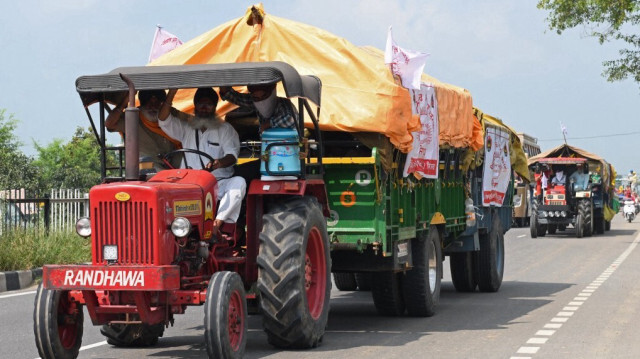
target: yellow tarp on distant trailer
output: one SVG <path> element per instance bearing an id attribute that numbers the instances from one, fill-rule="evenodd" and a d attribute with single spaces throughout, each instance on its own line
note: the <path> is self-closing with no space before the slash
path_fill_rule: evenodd
<path id="1" fill-rule="evenodd" d="M 264 16 L 263 23 L 254 25 L 250 9 L 246 16 L 227 22 L 189 41 L 154 61 L 150 65 L 163 65 L 281 61 L 291 64 L 303 75 L 314 75 L 320 78 L 323 86 L 320 125 L 323 130 L 354 132 L 375 132 L 385 134 L 394 146 L 405 152 L 411 149 L 412 141 L 411 132 L 419 129 L 419 118 L 412 113 L 410 96 L 408 90 L 396 84 L 387 66 L 380 57 L 324 30 L 268 14 Z M 468 91 L 451 85 L 447 85 L 425 75 L 427 79 L 435 85 L 438 101 L 441 143 L 457 147 L 476 146 L 483 141 L 473 129 L 472 99 Z M 178 91 L 174 104 L 179 109 L 190 112 L 193 108 L 192 100 L 193 90 Z M 220 103 L 218 113 L 223 115 L 235 108 L 231 104 Z"/>

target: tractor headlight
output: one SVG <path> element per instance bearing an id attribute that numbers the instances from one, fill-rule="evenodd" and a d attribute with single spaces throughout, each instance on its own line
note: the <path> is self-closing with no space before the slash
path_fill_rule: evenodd
<path id="1" fill-rule="evenodd" d="M 562 217 L 566 217 L 567 213 L 565 211 L 561 211 L 561 215 Z"/>
<path id="2" fill-rule="evenodd" d="M 82 217 L 77 220 L 76 225 L 76 230 L 77 234 L 81 236 L 86 238 L 90 236 L 91 234 L 91 223 L 89 218 L 87 217 Z"/>
<path id="3" fill-rule="evenodd" d="M 171 225 L 171 230 L 173 234 L 177 237 L 184 237 L 188 235 L 191 231 L 192 228 L 189 220 L 183 217 L 179 217 L 175 218 Z"/>
<path id="4" fill-rule="evenodd" d="M 554 216 L 554 212 L 553 211 L 549 211 L 548 214 L 549 217 L 553 217 Z"/>
<path id="5" fill-rule="evenodd" d="M 547 217 L 548 215 L 547 211 L 542 211 L 542 217 Z"/>
<path id="6" fill-rule="evenodd" d="M 560 217 L 561 214 L 560 211 L 556 211 L 555 214 L 556 217 Z"/>

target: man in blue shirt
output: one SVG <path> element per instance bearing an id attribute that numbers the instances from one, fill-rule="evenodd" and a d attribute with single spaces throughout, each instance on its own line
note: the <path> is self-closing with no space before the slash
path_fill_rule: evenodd
<path id="1" fill-rule="evenodd" d="M 581 191 L 587 189 L 589 180 L 589 174 L 587 170 L 585 170 L 585 166 L 583 164 L 579 163 L 575 172 L 573 172 L 569 178 L 570 182 L 573 184 L 574 190 Z"/>

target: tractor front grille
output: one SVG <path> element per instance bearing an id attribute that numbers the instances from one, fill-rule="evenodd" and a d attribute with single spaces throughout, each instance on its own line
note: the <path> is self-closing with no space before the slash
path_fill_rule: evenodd
<path id="1" fill-rule="evenodd" d="M 153 210 L 147 202 L 123 201 L 101 201 L 92 207 L 92 222 L 94 222 L 94 243 L 95 259 L 98 264 L 107 264 L 103 256 L 103 245 L 118 245 L 118 264 L 152 264 L 156 262 L 154 247 L 153 234 L 157 233 Z"/>

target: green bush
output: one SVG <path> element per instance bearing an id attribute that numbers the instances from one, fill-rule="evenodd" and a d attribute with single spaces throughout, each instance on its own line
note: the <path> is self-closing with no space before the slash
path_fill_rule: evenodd
<path id="1" fill-rule="evenodd" d="M 9 232 L 5 231 L 0 237 L 0 271 L 26 270 L 40 267 L 45 264 L 67 264 L 88 262 L 91 261 L 91 243 L 89 239 L 82 238 L 73 232 L 51 233 L 47 235 L 38 231 L 26 229 L 20 229 Z"/>

